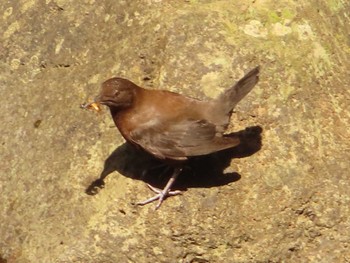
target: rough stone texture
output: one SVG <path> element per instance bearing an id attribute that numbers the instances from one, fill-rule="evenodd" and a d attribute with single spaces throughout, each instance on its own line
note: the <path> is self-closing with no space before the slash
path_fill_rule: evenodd
<path id="1" fill-rule="evenodd" d="M 349 188 L 350 166 L 350 93 L 350 40 L 349 1 L 339 0 L 283 1 L 172 1 L 150 0 L 135 1 L 93 0 L 76 1 L 58 0 L 3 1 L 0 7 L 0 81 L 2 109 L 0 187 L 0 262 L 267 262 L 350 262 L 350 192 Z M 92 98 L 98 91 L 101 82 L 114 75 L 126 77 L 145 87 L 168 89 L 199 98 L 214 97 L 240 77 L 249 69 L 258 64 L 262 66 L 261 81 L 249 96 L 240 103 L 232 120 L 233 130 L 240 130 L 248 126 L 259 125 L 263 128 L 263 149 L 248 157 L 233 159 L 228 170 L 237 176 L 227 184 L 188 187 L 184 194 L 167 200 L 158 212 L 154 212 L 154 205 L 135 207 L 131 203 L 151 195 L 144 182 L 113 172 L 106 180 L 106 187 L 94 196 L 85 195 L 85 188 L 98 177 L 105 161 L 123 141 L 117 132 L 107 111 L 95 114 L 79 109 L 79 104 Z M 143 162 L 127 150 L 118 148 L 110 162 L 119 167 L 141 167 Z"/>

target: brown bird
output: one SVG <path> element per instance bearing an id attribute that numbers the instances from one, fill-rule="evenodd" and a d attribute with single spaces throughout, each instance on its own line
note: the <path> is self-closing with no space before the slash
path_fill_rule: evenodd
<path id="1" fill-rule="evenodd" d="M 183 168 L 186 160 L 191 157 L 205 155 L 237 146 L 240 142 L 238 136 L 231 136 L 223 134 L 227 127 L 233 110 L 237 103 L 251 91 L 259 79 L 259 66 L 248 73 L 234 85 L 222 93 L 218 98 L 204 101 L 188 97 L 172 92 L 164 90 L 150 90 L 142 88 L 127 79 L 119 78 L 112 78 L 104 82 L 100 94 L 95 98 L 94 102 L 83 105 L 84 108 L 94 107 L 97 111 L 99 104 L 108 106 L 115 124 L 126 141 L 162 160 L 169 167 L 173 168 L 173 174 L 163 190 L 150 186 L 150 188 L 158 194 L 153 197 L 137 204 L 142 205 L 158 200 L 157 210 L 167 196 L 179 194 L 181 191 L 170 191 L 171 187 Z"/>

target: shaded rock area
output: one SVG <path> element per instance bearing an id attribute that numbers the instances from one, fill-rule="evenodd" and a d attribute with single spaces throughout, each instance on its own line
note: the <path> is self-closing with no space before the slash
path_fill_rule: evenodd
<path id="1" fill-rule="evenodd" d="M 350 262 L 350 142 L 349 124 L 350 120 L 350 39 L 349 2 L 341 0 L 281 1 L 164 1 L 160 0 L 116 1 L 19 0 L 3 2 L 0 8 L 0 67 L 1 109 L 0 224 L 0 262 L 272 262 Z M 143 181 L 164 184 L 164 178 L 156 174 L 150 180 L 141 174 L 144 166 L 152 160 L 126 146 L 106 110 L 99 114 L 81 110 L 78 105 L 91 99 L 98 93 L 100 83 L 113 76 L 125 77 L 144 87 L 152 89 L 166 89 L 199 98 L 214 98 L 256 65 L 262 65 L 260 83 L 236 108 L 229 131 L 239 131 L 251 126 L 256 135 L 246 134 L 247 142 L 262 139 L 262 146 L 238 152 L 225 159 L 222 154 L 206 157 L 183 175 L 175 187 L 184 190 L 183 195 L 167 199 L 159 211 L 154 212 L 154 204 L 142 207 L 132 205 L 153 195 Z M 85 193 L 86 188 L 99 177 L 105 164 L 105 187 L 92 196 Z"/>

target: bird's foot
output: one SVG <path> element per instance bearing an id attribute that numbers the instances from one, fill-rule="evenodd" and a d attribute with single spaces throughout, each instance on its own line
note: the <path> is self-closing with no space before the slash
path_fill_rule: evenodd
<path id="1" fill-rule="evenodd" d="M 165 191 L 161 189 L 154 187 L 148 184 L 147 184 L 150 189 L 154 192 L 156 193 L 156 195 L 144 201 L 136 203 L 138 204 L 136 205 L 145 205 L 157 200 L 159 200 L 157 205 L 155 208 L 156 211 L 161 205 L 164 200 L 169 196 L 173 196 L 178 195 L 183 193 L 179 190 L 178 190 L 170 191 L 172 190 Z"/>
<path id="2" fill-rule="evenodd" d="M 153 191 L 157 193 L 158 194 L 142 202 L 138 202 L 137 205 L 144 205 L 152 202 L 156 200 L 159 200 L 157 205 L 155 208 L 156 211 L 161 205 L 165 198 L 169 197 L 167 196 L 172 196 L 176 195 L 181 194 L 181 191 L 177 190 L 173 191 L 170 190 L 171 187 L 182 170 L 182 168 L 175 168 L 175 169 L 172 175 L 167 184 L 163 190 L 159 189 L 148 184 L 147 184 L 150 188 Z"/>

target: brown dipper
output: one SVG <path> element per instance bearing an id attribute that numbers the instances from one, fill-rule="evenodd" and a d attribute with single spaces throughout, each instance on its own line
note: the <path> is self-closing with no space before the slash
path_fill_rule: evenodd
<path id="1" fill-rule="evenodd" d="M 158 199 L 157 210 L 167 196 L 179 194 L 181 191 L 171 191 L 171 186 L 181 172 L 186 161 L 191 157 L 205 155 L 237 146 L 240 142 L 238 136 L 224 135 L 234 108 L 238 102 L 248 94 L 259 80 L 259 66 L 248 73 L 234 85 L 222 93 L 218 98 L 204 101 L 188 97 L 172 92 L 164 90 L 150 90 L 142 88 L 127 79 L 119 78 L 112 78 L 104 82 L 100 94 L 96 97 L 94 102 L 84 105 L 85 108 L 91 107 L 97 110 L 99 103 L 108 106 L 115 124 L 126 141 L 162 160 L 173 169 L 172 176 L 163 190 L 158 189 L 150 186 L 158 195 L 138 204 L 143 205 Z"/>

